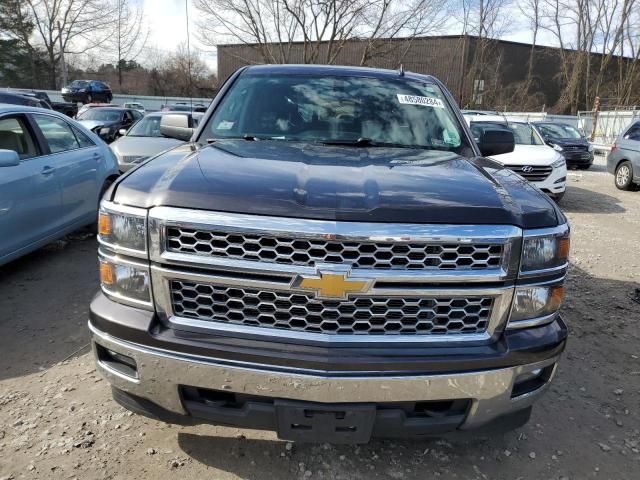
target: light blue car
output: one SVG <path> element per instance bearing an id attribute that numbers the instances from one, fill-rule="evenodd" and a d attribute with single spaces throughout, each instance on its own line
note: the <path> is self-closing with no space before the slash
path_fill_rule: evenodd
<path id="1" fill-rule="evenodd" d="M 4 264 L 80 228 L 96 223 L 99 200 L 102 194 L 117 177 L 118 169 L 116 158 L 105 143 L 97 136 L 71 119 L 54 111 L 14 105 L 0 104 L 0 265 Z"/>

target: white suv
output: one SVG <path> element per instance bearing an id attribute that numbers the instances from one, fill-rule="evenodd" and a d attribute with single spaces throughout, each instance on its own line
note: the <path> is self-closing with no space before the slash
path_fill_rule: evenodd
<path id="1" fill-rule="evenodd" d="M 512 152 L 489 157 L 498 161 L 528 180 L 557 201 L 563 197 L 566 189 L 567 168 L 565 159 L 560 152 L 547 145 L 537 131 L 527 122 L 519 120 L 511 120 L 501 116 L 476 115 L 472 116 L 464 115 L 469 125 L 476 141 L 478 141 L 482 130 L 486 128 L 494 129 L 497 125 L 513 131 L 515 142 L 515 148 Z"/>

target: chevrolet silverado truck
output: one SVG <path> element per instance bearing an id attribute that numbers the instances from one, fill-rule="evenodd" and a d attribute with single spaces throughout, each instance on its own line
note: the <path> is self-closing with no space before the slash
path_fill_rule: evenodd
<path id="1" fill-rule="evenodd" d="M 133 412 L 176 424 L 206 423 L 276 431 L 281 439 L 308 442 L 364 443 L 375 437 L 418 438 L 450 432 L 499 432 L 526 423 L 532 407 L 550 385 L 568 333 L 559 313 L 568 261 L 569 227 L 560 209 L 536 187 L 489 157 L 514 149 L 514 135 L 505 129 L 484 129 L 476 144 L 452 96 L 436 78 L 401 71 L 329 66 L 270 65 L 241 68 L 227 80 L 194 131 L 182 116 L 164 115 L 160 126 L 164 135 L 191 140 L 145 161 L 115 182 L 102 199 L 98 227 L 101 290 L 91 303 L 89 324 L 97 367 L 111 384 L 114 400 Z"/>

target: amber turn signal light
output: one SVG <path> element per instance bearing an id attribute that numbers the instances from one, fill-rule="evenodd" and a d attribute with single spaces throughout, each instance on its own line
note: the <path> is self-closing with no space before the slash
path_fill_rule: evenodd
<path id="1" fill-rule="evenodd" d="M 558 252 L 558 254 L 559 258 L 566 259 L 568 259 L 569 255 L 570 247 L 570 237 L 566 237 L 559 239 Z"/>
<path id="2" fill-rule="evenodd" d="M 556 286 L 551 288 L 551 297 L 549 301 L 549 306 L 554 310 L 559 309 L 561 304 L 564 292 L 564 286 Z"/>
<path id="3" fill-rule="evenodd" d="M 111 216 L 103 212 L 100 212 L 98 222 L 98 231 L 100 235 L 110 235 L 112 232 Z"/>
<path id="4" fill-rule="evenodd" d="M 114 281 L 114 268 L 112 264 L 104 262 L 100 262 L 100 279 L 102 284 L 109 285 L 113 285 Z"/>

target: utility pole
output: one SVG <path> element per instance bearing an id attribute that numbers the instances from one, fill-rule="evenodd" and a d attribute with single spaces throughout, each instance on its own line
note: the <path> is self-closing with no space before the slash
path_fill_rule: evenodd
<path id="1" fill-rule="evenodd" d="M 64 53 L 64 49 L 62 39 L 62 30 L 61 25 L 59 20 L 57 24 L 59 32 L 60 59 L 62 66 L 62 86 L 66 86 L 68 83 L 68 77 L 67 66 L 65 60 Z"/>
<path id="2" fill-rule="evenodd" d="M 122 9 L 121 0 L 118 0 L 117 5 L 117 12 L 118 16 L 117 27 L 117 39 L 118 61 L 118 66 L 117 64 L 118 72 L 118 81 L 121 94 L 122 92 L 122 68 L 121 47 L 121 43 L 122 39 L 121 34 L 121 27 Z"/>

